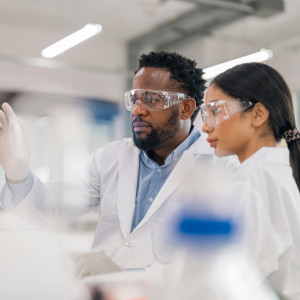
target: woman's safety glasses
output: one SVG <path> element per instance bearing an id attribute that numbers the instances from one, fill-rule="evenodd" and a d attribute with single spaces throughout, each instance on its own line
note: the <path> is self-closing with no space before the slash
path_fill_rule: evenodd
<path id="1" fill-rule="evenodd" d="M 126 92 L 124 96 L 125 104 L 127 110 L 131 111 L 135 110 L 138 104 L 140 105 L 142 109 L 149 111 L 158 111 L 166 109 L 180 102 L 189 97 L 183 93 L 174 92 L 170 92 L 155 90 L 134 89 Z"/>
<path id="2" fill-rule="evenodd" d="M 233 114 L 244 111 L 254 105 L 251 101 L 242 101 L 238 99 L 236 100 L 219 100 L 210 102 L 206 104 L 205 103 L 200 106 L 200 111 L 203 123 L 205 122 L 210 127 L 214 127 L 224 121 L 229 119 Z"/>

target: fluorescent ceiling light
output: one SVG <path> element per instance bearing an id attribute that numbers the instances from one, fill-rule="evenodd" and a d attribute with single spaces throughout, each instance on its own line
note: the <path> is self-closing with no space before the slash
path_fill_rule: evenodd
<path id="1" fill-rule="evenodd" d="M 80 43 L 97 34 L 101 32 L 103 27 L 99 24 L 88 24 L 84 26 L 84 27 L 68 36 L 51 45 L 44 49 L 41 53 L 42 56 L 46 58 L 52 58 L 73 47 Z"/>
<path id="2" fill-rule="evenodd" d="M 261 49 L 260 51 L 246 56 L 242 57 L 226 62 L 207 68 L 203 70 L 204 72 L 203 78 L 205 79 L 209 79 L 214 77 L 230 68 L 231 68 L 239 64 L 250 62 L 260 62 L 265 61 L 273 57 L 273 53 L 271 50 L 267 49 Z"/>

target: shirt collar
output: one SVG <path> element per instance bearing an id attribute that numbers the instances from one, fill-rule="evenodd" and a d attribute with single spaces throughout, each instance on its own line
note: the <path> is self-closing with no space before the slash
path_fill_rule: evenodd
<path id="1" fill-rule="evenodd" d="M 199 130 L 195 127 L 192 124 L 192 129 L 190 133 L 186 139 L 174 149 L 175 150 L 171 153 L 170 153 L 166 159 L 165 163 L 163 166 L 170 164 L 174 159 L 179 159 L 185 150 L 186 150 L 199 138 L 201 134 Z M 147 152 L 143 150 L 142 150 L 140 154 L 140 157 L 143 161 L 148 167 L 157 167 L 158 165 L 157 163 L 150 159 Z"/>

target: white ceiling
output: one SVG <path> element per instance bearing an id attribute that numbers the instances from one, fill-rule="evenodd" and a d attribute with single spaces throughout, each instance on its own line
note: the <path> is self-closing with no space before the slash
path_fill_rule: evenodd
<path id="1" fill-rule="evenodd" d="M 115 39 L 125 41 L 150 30 L 162 22 L 176 17 L 184 12 L 194 8 L 197 5 L 181 1 L 140 0 L 0 0 L 0 24 L 6 24 L 37 28 L 47 31 L 53 31 L 62 36 L 69 32 L 71 32 L 87 23 L 101 23 L 104 29 L 102 35 Z"/>
<path id="2" fill-rule="evenodd" d="M 275 50 L 288 50 L 295 51 L 300 50 L 300 0 L 285 0 L 285 11 L 265 19 L 254 17 L 249 17 L 237 23 L 235 23 L 215 33 L 215 35 L 232 40 L 245 42 L 246 43 L 263 43 Z M 299 41 L 296 46 L 295 41 Z"/>
<path id="3" fill-rule="evenodd" d="M 112 84 L 122 90 L 126 84 L 127 48 L 127 42 L 152 30 L 163 23 L 174 20 L 184 13 L 196 9 L 197 5 L 191 2 L 168 0 L 0 0 L 0 74 L 3 79 L 0 83 L 0 89 L 15 89 L 19 86 L 24 89 L 41 91 L 45 90 L 65 94 L 77 94 L 81 95 L 116 98 L 120 95 L 119 91 L 114 94 L 111 88 Z M 300 82 L 294 77 L 298 74 L 300 59 L 300 0 L 285 0 L 285 12 L 277 14 L 268 18 L 248 17 L 211 33 L 208 38 L 212 40 L 218 40 L 218 45 L 226 44 L 227 51 L 213 49 L 201 59 L 199 55 L 193 54 L 193 43 L 185 45 L 185 53 L 190 53 L 203 67 L 228 59 L 232 55 L 238 55 L 239 51 L 243 53 L 241 45 L 248 45 L 247 49 L 256 49 L 262 46 L 272 48 L 280 60 L 274 60 L 274 66 L 278 67 L 289 79 L 293 88 L 300 91 Z M 72 32 L 82 27 L 85 23 L 100 23 L 103 27 L 102 33 L 77 47 L 63 54 L 50 62 L 41 58 L 40 53 L 43 48 Z M 84 87 L 76 84 L 76 80 L 86 82 Z M 45 80 L 38 85 L 36 81 L 44 76 Z M 246 3 L 254 0 L 241 0 L 241 3 Z M 54 71 L 63 69 L 63 73 L 59 74 Z M 36 80 L 28 81 L 30 76 Z M 48 71 L 41 71 L 42 67 Z"/>

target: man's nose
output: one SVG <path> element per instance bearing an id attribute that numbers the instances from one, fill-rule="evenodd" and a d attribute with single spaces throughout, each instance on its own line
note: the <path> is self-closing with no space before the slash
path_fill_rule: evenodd
<path id="1" fill-rule="evenodd" d="M 147 110 L 144 108 L 143 107 L 139 101 L 136 105 L 135 109 L 132 112 L 133 115 L 143 115 L 147 114 Z"/>

